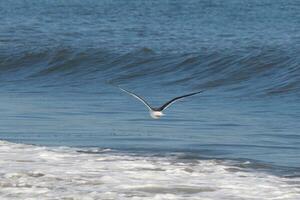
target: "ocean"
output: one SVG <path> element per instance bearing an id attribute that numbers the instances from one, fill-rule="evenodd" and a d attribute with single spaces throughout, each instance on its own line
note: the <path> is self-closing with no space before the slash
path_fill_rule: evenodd
<path id="1" fill-rule="evenodd" d="M 295 0 L 230 0 L 226 1 L 192 0 L 188 1 L 170 0 L 155 1 L 95 0 L 34 0 L 0 1 L 0 196 L 1 200 L 36 199 L 40 200 L 145 199 L 246 200 L 263 199 L 300 200 L 300 8 L 300 3 Z M 152 119 L 142 103 L 118 89 L 116 84 L 143 97 L 153 106 L 159 106 L 176 96 L 199 91 L 203 92 L 173 104 L 165 112 L 165 116 L 158 120 Z"/>

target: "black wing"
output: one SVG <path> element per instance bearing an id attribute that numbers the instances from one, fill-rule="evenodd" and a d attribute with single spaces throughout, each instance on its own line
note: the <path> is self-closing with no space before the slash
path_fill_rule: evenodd
<path id="1" fill-rule="evenodd" d="M 150 110 L 152 110 L 151 106 L 141 97 L 134 93 L 122 88 L 119 86 L 118 85 L 119 89 L 120 89 L 125 92 L 136 98 L 141 101 L 145 106 L 146 104 L 146 107 Z"/>
<path id="2" fill-rule="evenodd" d="M 179 100 L 180 99 L 190 96 L 195 95 L 204 91 L 198 91 L 200 92 L 196 92 L 188 94 L 174 98 L 171 100 L 167 102 L 162 106 L 158 109 L 162 111 L 171 105 L 173 103 Z"/>

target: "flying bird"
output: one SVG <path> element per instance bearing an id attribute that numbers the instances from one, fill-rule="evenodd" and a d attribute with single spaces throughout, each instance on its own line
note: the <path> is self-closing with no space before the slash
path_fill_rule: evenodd
<path id="1" fill-rule="evenodd" d="M 149 110 L 150 116 L 155 119 L 158 119 L 164 115 L 163 111 L 167 108 L 172 104 L 177 101 L 186 97 L 192 96 L 202 92 L 204 91 L 202 91 L 191 93 L 176 97 L 167 102 L 160 107 L 152 107 L 141 97 L 134 93 L 122 88 L 119 86 L 118 86 L 120 90 L 121 90 L 136 98 L 142 102 Z"/>

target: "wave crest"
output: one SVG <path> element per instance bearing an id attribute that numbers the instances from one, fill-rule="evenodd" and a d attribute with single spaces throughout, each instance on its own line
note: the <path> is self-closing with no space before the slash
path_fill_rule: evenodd
<path id="1" fill-rule="evenodd" d="M 110 52 L 100 49 L 91 49 L 81 50 L 70 48 L 60 48 L 34 52 L 34 51 L 25 52 L 14 55 L 7 56 L 0 64 L 1 75 L 0 80 L 4 81 L 19 80 L 37 80 L 48 79 L 55 80 L 58 76 L 61 81 L 65 81 L 76 78 L 76 81 L 87 80 L 108 81 L 120 84 L 135 81 L 143 81 L 144 84 L 151 83 L 155 83 L 164 86 L 173 86 L 175 85 L 197 89 L 224 88 L 229 91 L 233 91 L 250 92 L 259 94 L 272 95 L 290 93 L 299 93 L 300 87 L 300 64 L 297 51 L 287 51 L 271 48 L 259 50 L 210 50 L 195 53 L 175 54 L 158 54 L 153 50 L 145 47 L 122 55 Z"/>

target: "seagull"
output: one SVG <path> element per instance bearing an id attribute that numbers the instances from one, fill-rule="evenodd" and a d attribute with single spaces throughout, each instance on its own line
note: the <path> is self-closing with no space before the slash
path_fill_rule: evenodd
<path id="1" fill-rule="evenodd" d="M 160 107 L 152 107 L 141 97 L 134 93 L 122 88 L 119 86 L 118 86 L 120 90 L 121 90 L 136 98 L 142 102 L 149 110 L 150 116 L 154 119 L 158 119 L 164 115 L 166 115 L 162 112 L 172 104 L 177 101 L 183 98 L 195 95 L 200 93 L 204 91 L 202 91 L 191 93 L 176 97 L 167 102 Z"/>

